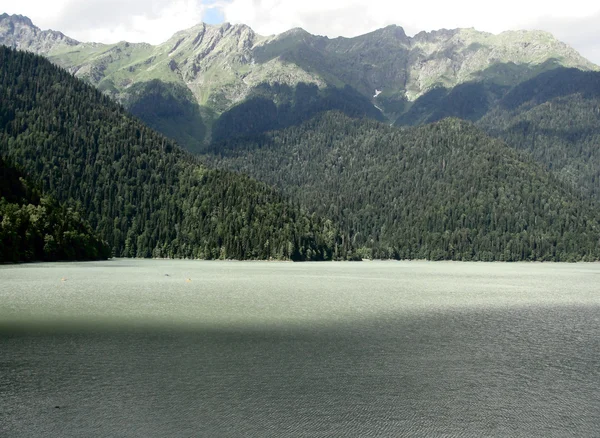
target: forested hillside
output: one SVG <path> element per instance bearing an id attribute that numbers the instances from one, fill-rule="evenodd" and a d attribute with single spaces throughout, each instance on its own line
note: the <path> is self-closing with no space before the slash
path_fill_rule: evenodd
<path id="1" fill-rule="evenodd" d="M 600 72 L 586 72 L 575 69 L 557 69 L 538 76 L 515 87 L 499 102 L 497 106 L 479 121 L 478 125 L 494 136 L 501 138 L 510 146 L 528 152 L 538 161 L 567 182 L 600 200 Z"/>
<path id="2" fill-rule="evenodd" d="M 436 124 L 402 130 L 371 121 L 351 119 L 339 113 L 327 113 L 305 124 L 250 139 L 225 142 L 214 146 L 213 154 L 205 159 L 220 166 L 240 171 L 277 186 L 307 206 L 339 223 L 344 234 L 352 239 L 343 245 L 355 245 L 362 256 L 375 257 L 469 260 L 590 260 L 600 258 L 600 231 L 597 206 L 560 181 L 526 156 L 489 137 L 470 123 L 449 118 Z"/>
<path id="3" fill-rule="evenodd" d="M 0 153 L 23 168 L 44 191 L 84 213 L 91 226 L 109 245 L 114 256 L 143 257 L 175 257 L 318 260 L 344 256 L 336 247 L 339 235 L 331 222 L 308 215 L 288 202 L 267 186 L 244 176 L 202 166 L 170 140 L 148 128 L 100 92 L 39 56 L 0 47 Z"/>
<path id="4" fill-rule="evenodd" d="M 575 69 L 555 68 L 513 87 L 480 82 L 462 84 L 452 89 L 436 88 L 416 100 L 409 110 L 396 121 L 397 126 L 416 125 L 438 121 L 446 117 L 456 117 L 473 121 L 490 135 L 504 140 L 509 146 L 526 151 L 549 170 L 557 174 L 561 179 L 600 200 L 600 73 Z"/>
<path id="5" fill-rule="evenodd" d="M 42 195 L 21 172 L 8 164 L 0 157 L 0 263 L 28 261 L 85 260 L 104 259 L 110 257 L 110 250 L 106 244 L 100 240 L 75 210 L 61 207 L 52 197 Z"/>

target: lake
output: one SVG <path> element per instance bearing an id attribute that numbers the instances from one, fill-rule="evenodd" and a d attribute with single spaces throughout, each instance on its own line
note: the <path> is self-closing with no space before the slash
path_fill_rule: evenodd
<path id="1" fill-rule="evenodd" d="M 33 264 L 0 266 L 0 437 L 197 437 L 282 436 L 305 437 L 438 436 L 461 437 L 503 436 L 528 437 L 596 436 L 600 430 L 600 264 L 405 262 L 309 263 L 176 261 L 119 259 L 102 262 Z"/>

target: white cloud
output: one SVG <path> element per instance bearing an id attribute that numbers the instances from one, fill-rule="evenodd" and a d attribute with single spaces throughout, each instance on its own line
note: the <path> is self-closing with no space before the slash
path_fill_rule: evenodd
<path id="1" fill-rule="evenodd" d="M 51 22 L 57 18 L 62 12 L 65 5 L 70 0 L 38 1 L 25 0 L 17 2 L 6 0 L 0 0 L 0 12 L 11 14 L 18 14 L 26 16 L 32 19 L 34 23 Z"/>
<path id="2" fill-rule="evenodd" d="M 0 0 L 0 11 L 28 16 L 39 28 L 58 30 L 80 41 L 113 42 L 124 40 L 132 42 L 147 42 L 155 44 L 163 42 L 180 30 L 191 27 L 201 22 L 209 3 L 198 0 L 22 0 L 13 3 L 6 0 Z"/>
<path id="3" fill-rule="evenodd" d="M 597 31 L 600 20 L 589 17 L 600 17 L 600 2 L 584 0 L 559 1 L 555 0 L 504 0 L 500 2 L 486 2 L 479 0 L 429 1 L 350 0 L 231 0 L 224 8 L 225 19 L 234 23 L 246 23 L 262 34 L 279 33 L 293 27 L 301 27 L 312 33 L 331 37 L 342 36 L 356 36 L 392 24 L 401 25 L 409 35 L 422 30 L 428 31 L 443 28 L 473 27 L 479 30 L 495 33 L 512 29 L 543 29 L 555 34 L 600 64 L 600 37 Z M 586 22 L 584 29 L 579 26 L 580 22 Z"/>
<path id="4" fill-rule="evenodd" d="M 134 0 L 129 3 L 138 3 L 146 6 L 131 11 L 131 13 L 118 22 L 107 21 L 106 25 L 98 28 L 88 27 L 86 31 L 87 36 L 81 40 L 88 41 L 113 41 L 124 40 L 134 42 L 146 42 L 157 44 L 165 41 L 176 32 L 193 26 L 202 21 L 205 7 L 194 0 L 177 0 L 169 2 L 160 1 Z M 117 9 L 122 0 L 113 0 Z M 100 3 L 107 3 L 107 1 L 96 0 Z"/>
<path id="5" fill-rule="evenodd" d="M 485 2 L 478 0 L 393 1 L 389 0 L 53 0 L 0 0 L 0 12 L 17 13 L 29 16 L 41 28 L 53 28 L 82 41 L 114 42 L 120 40 L 162 43 L 177 31 L 193 26 L 204 18 L 208 7 L 221 9 L 226 21 L 247 24 L 260 34 L 268 35 L 282 32 L 294 27 L 301 27 L 312 33 L 330 36 L 355 36 L 392 24 L 402 25 L 410 36 L 418 31 L 445 28 L 470 27 L 495 33 L 518 28 L 547 30 L 571 45 L 596 62 L 600 64 L 600 36 L 598 31 L 600 20 L 600 2 L 584 0 L 545 0 L 504 0 L 500 2 Z"/>
<path id="6" fill-rule="evenodd" d="M 596 1 L 572 0 L 568 2 L 552 0 L 505 0 L 501 2 L 484 2 L 480 0 L 430 1 L 411 2 L 381 0 L 232 0 L 224 8 L 226 20 L 234 22 L 244 22 L 262 33 L 278 33 L 291 27 L 302 27 L 311 32 L 333 37 L 338 35 L 355 36 L 389 24 L 399 24 L 414 31 L 444 28 L 471 27 L 492 32 L 497 32 L 525 25 L 538 19 L 542 16 L 568 18 L 586 17 L 600 10 L 600 4 Z"/>

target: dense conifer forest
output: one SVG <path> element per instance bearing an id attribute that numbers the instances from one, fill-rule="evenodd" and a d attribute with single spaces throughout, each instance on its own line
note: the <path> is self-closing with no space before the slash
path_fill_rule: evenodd
<path id="1" fill-rule="evenodd" d="M 0 154 L 21 167 L 43 191 L 84 216 L 101 238 L 107 241 L 113 256 L 138 257 L 173 257 L 318 260 L 343 257 L 337 230 L 331 222 L 309 214 L 288 202 L 271 188 L 250 178 L 227 171 L 209 169 L 181 150 L 175 143 L 147 127 L 101 93 L 39 56 L 0 47 Z"/>
<path id="2" fill-rule="evenodd" d="M 540 74 L 515 86 L 500 86 L 492 83 L 474 82 L 459 85 L 451 89 L 435 88 L 416 100 L 407 112 L 396 120 L 397 126 L 418 125 L 438 121 L 446 117 L 456 117 L 472 121 L 489 134 L 505 141 L 509 146 L 528 152 L 533 158 L 562 179 L 600 200 L 600 72 L 558 67 Z"/>
<path id="3" fill-rule="evenodd" d="M 279 96 L 278 105 L 258 95 L 223 116 L 227 123 L 216 122 L 214 136 L 218 139 L 200 159 L 183 151 L 171 140 L 153 131 L 98 91 L 37 56 L 4 48 L 0 50 L 0 154 L 19 167 L 39 190 L 32 205 L 54 205 L 81 221 L 81 228 L 107 242 L 112 256 L 315 260 L 369 258 L 480 260 L 538 260 L 567 261 L 600 259 L 598 123 L 598 74 L 559 69 L 524 83 L 509 92 L 494 89 L 494 98 L 477 106 L 468 98 L 465 105 L 477 112 L 478 125 L 506 141 L 494 140 L 471 123 L 453 119 L 415 128 L 394 128 L 372 120 L 353 119 L 339 112 L 317 113 L 338 103 L 337 95 L 320 93 L 316 88 L 279 89 L 277 85 L 263 86 L 265 97 Z M 341 109 L 354 116 L 368 116 L 363 100 Z M 202 118 L 196 108 L 174 116 L 191 124 Z M 37 241 L 35 250 L 23 259 L 48 259 Z M 138 102 L 138 111 L 155 111 L 153 99 Z M 561 89 L 564 74 L 577 79 Z M 159 83 L 155 85 L 155 100 L 164 94 Z M 24 199 L 15 204 L 14 199 L 1 205 L 28 205 Z M 469 84 L 454 93 L 469 93 Z M 345 94 L 339 104 L 351 102 Z M 476 95 L 490 95 L 487 88 Z M 307 122 L 299 123 L 314 114 L 319 114 Z M 76 258 L 93 258 L 79 253 Z"/>
<path id="4" fill-rule="evenodd" d="M 537 161 L 567 182 L 600 200 L 600 72 L 586 72 L 575 69 L 560 68 L 542 74 L 517 86 L 505 95 L 494 108 L 479 121 L 478 125 L 492 135 L 503 139 L 509 146 L 526 151 Z"/>
<path id="5" fill-rule="evenodd" d="M 447 119 L 435 124 L 406 129 L 393 128 L 374 121 L 351 119 L 340 113 L 326 113 L 300 126 L 255 137 L 228 141 L 213 146 L 212 155 L 205 157 L 210 163 L 245 173 L 279 187 L 302 204 L 339 223 L 345 239 L 344 248 L 357 247 L 360 256 L 380 258 L 414 258 L 466 260 L 548 260 L 559 261 L 592 260 L 600 258 L 600 232 L 598 209 L 595 203 L 545 170 L 526 154 L 513 150 L 500 141 L 491 138 L 470 123 L 456 119 Z"/>
<path id="6" fill-rule="evenodd" d="M 87 260 L 105 259 L 111 255 L 108 245 L 97 237 L 87 222 L 74 209 L 61 207 L 52 197 L 42 195 L 22 173 L 8 164 L 0 156 L 0 263 L 28 261 Z"/>

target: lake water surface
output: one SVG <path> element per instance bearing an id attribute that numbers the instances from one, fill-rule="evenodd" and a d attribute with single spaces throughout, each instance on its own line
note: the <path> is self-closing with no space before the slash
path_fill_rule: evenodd
<path id="1" fill-rule="evenodd" d="M 107 262 L 34 264 L 0 267 L 0 437 L 222 437 L 437 436 L 466 437 L 498 436 L 531 437 L 599 436 L 600 430 L 600 264 L 402 262 L 300 263 L 113 260 Z"/>

